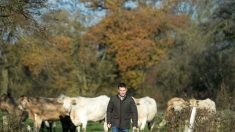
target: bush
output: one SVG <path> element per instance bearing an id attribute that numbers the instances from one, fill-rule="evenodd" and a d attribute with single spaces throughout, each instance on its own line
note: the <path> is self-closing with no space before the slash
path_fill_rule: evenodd
<path id="1" fill-rule="evenodd" d="M 220 111 L 213 115 L 209 116 L 208 117 L 209 113 L 207 112 L 202 110 L 198 110 L 197 112 L 195 121 L 194 126 L 194 132 L 233 132 L 231 131 L 235 130 L 235 112 L 233 111 L 228 110 Z M 186 109 L 180 113 L 176 113 L 171 119 L 168 119 L 168 120 L 164 126 L 161 126 L 164 120 L 164 116 L 158 117 L 157 116 L 157 120 L 162 120 L 162 122 L 159 122 L 157 127 L 155 127 L 154 131 L 165 132 L 173 131 L 176 132 L 182 132 L 188 127 L 191 111 Z"/>
<path id="2" fill-rule="evenodd" d="M 27 131 L 27 127 L 23 124 L 22 123 L 21 121 L 20 123 L 18 119 L 17 119 L 15 114 L 6 114 L 8 115 L 4 115 L 0 116 L 1 118 L 0 127 L 0 131 L 3 132 L 25 132 Z"/>

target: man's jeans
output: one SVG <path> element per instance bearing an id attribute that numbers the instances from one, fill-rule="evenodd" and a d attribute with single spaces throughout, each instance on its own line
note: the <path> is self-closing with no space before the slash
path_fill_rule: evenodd
<path id="1" fill-rule="evenodd" d="M 124 129 L 115 127 L 112 127 L 112 132 L 129 132 L 129 130 L 128 129 Z"/>

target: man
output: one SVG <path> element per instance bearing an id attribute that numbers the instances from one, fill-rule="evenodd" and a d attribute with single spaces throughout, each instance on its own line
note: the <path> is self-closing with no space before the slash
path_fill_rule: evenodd
<path id="1" fill-rule="evenodd" d="M 137 108 L 134 101 L 132 97 L 126 95 L 127 89 L 125 83 L 120 83 L 118 86 L 118 95 L 111 97 L 107 108 L 107 118 L 108 128 L 112 128 L 112 132 L 128 132 L 130 127 L 130 121 L 132 118 L 133 125 L 132 125 L 134 130 L 135 129 L 137 128 L 138 120 Z"/>

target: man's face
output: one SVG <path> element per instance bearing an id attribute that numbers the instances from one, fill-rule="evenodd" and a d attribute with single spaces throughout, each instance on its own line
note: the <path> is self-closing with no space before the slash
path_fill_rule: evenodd
<path id="1" fill-rule="evenodd" d="M 128 90 L 124 87 L 119 87 L 118 90 L 119 95 L 121 96 L 125 96 L 127 91 Z"/>

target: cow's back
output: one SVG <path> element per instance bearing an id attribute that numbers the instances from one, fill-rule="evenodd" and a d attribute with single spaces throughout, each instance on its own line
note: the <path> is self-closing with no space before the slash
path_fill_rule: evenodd
<path id="1" fill-rule="evenodd" d="M 202 100 L 190 99 L 189 101 L 191 106 L 194 106 L 198 108 L 198 109 L 202 109 L 203 111 L 203 109 L 209 111 L 207 112 L 216 113 L 216 107 L 215 102 L 208 98 L 204 100 Z"/>
<path id="2" fill-rule="evenodd" d="M 87 116 L 85 117 L 89 119 L 88 120 L 94 121 L 98 121 L 104 119 L 106 115 L 107 106 L 109 101 L 109 97 L 105 96 L 106 95 L 102 95 L 94 98 L 82 97 L 78 97 L 76 108 L 77 113 L 80 113 L 79 117 L 80 116 Z"/>

